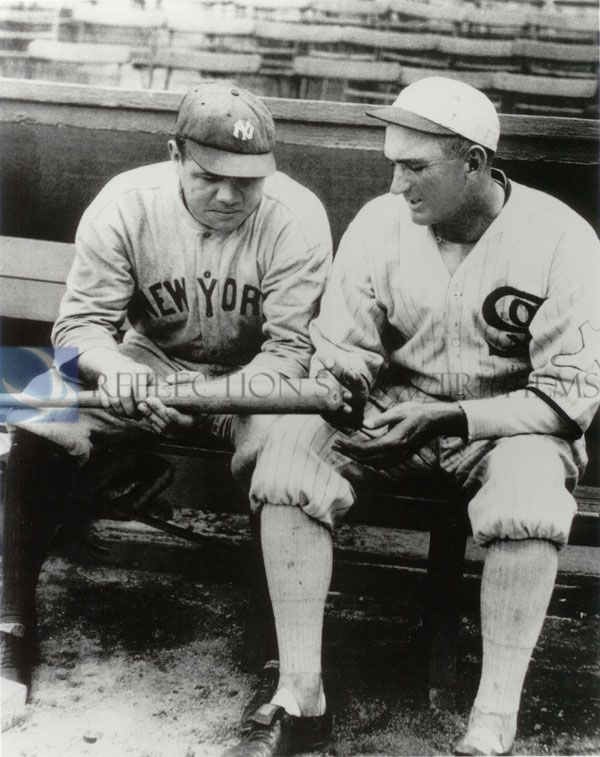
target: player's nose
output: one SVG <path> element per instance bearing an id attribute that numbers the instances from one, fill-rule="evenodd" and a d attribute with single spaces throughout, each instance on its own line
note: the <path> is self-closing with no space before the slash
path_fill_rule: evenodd
<path id="1" fill-rule="evenodd" d="M 393 170 L 393 176 L 391 184 L 390 191 L 393 194 L 402 194 L 408 190 L 410 186 L 410 183 L 408 173 L 402 165 L 396 164 Z"/>
<path id="2" fill-rule="evenodd" d="M 216 198 L 219 202 L 226 204 L 233 204 L 238 200 L 239 194 L 238 190 L 234 182 L 230 180 L 224 180 L 219 183 Z"/>

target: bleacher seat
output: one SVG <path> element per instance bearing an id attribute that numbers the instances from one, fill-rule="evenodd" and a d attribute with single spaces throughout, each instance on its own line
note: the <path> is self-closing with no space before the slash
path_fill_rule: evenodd
<path id="1" fill-rule="evenodd" d="M 419 65 L 432 66 L 437 65 L 438 57 L 438 35 L 423 33 L 401 32 L 355 27 L 343 27 L 342 32 L 342 43 L 345 52 L 357 51 L 370 53 L 374 59 L 390 60 L 409 65 Z"/>
<path id="2" fill-rule="evenodd" d="M 523 34 L 529 19 L 529 10 L 526 6 L 518 7 L 508 6 L 469 7 L 466 11 L 463 20 L 462 29 L 465 34 L 475 37 L 514 39 Z"/>
<path id="3" fill-rule="evenodd" d="M 118 44 L 127 45 L 133 48 L 144 48 L 157 42 L 159 33 L 165 22 L 165 15 L 160 11 L 152 12 L 128 8 L 85 5 L 77 4 L 73 6 L 70 19 L 62 22 L 60 29 L 61 40 L 99 44 Z"/>
<path id="4" fill-rule="evenodd" d="M 571 13 L 564 11 L 531 11 L 528 17 L 529 34 L 534 39 L 557 42 L 569 42 L 583 44 L 598 44 L 598 13 L 589 11 L 577 13 Z"/>
<path id="5" fill-rule="evenodd" d="M 303 19 L 304 15 L 310 8 L 310 0 L 235 0 L 236 7 L 241 14 L 251 18 L 257 19 L 295 22 Z"/>
<path id="6" fill-rule="evenodd" d="M 41 8 L 34 6 L 30 8 L 0 7 L 0 50 L 26 50 L 30 42 L 38 38 L 51 39 L 55 34 L 55 26 L 58 15 L 58 8 L 52 9 Z"/>
<path id="7" fill-rule="evenodd" d="M 294 73 L 299 79 L 299 96 L 304 99 L 340 99 L 346 101 L 384 103 L 393 101 L 397 94 L 400 71 L 400 65 L 393 62 L 370 61 L 351 59 L 345 59 L 338 57 L 329 59 L 317 56 L 298 56 L 294 59 L 293 68 Z M 336 95 L 331 97 L 333 91 Z"/>
<path id="8" fill-rule="evenodd" d="M 291 81 L 293 75 L 293 60 L 295 56 L 310 54 L 314 52 L 323 52 L 336 53 L 340 48 L 342 36 L 342 27 L 336 25 L 277 22 L 263 22 L 256 25 L 256 36 L 257 50 L 262 57 L 261 75 L 274 84 L 276 96 L 292 97 L 294 91 Z"/>
<path id="9" fill-rule="evenodd" d="M 396 28 L 401 31 L 406 30 L 419 30 L 442 33 L 457 34 L 461 31 L 467 10 L 466 6 L 456 2 L 440 0 L 432 2 L 423 2 L 419 0 L 389 0 L 389 9 L 391 16 L 390 29 Z"/>
<path id="10" fill-rule="evenodd" d="M 166 27 L 169 44 L 173 47 L 178 48 L 201 49 L 226 52 L 250 52 L 256 48 L 254 37 L 255 29 L 255 22 L 247 18 L 229 18 L 222 16 L 200 13 L 192 13 L 174 9 L 166 13 Z"/>
<path id="11" fill-rule="evenodd" d="M 487 71 L 494 70 L 519 71 L 519 61 L 513 55 L 513 44 L 512 40 L 496 39 L 475 39 L 459 37 L 440 36 L 437 42 L 437 46 L 441 58 L 447 67 L 460 70 L 470 69 Z"/>
<path id="12" fill-rule="evenodd" d="M 131 51 L 127 46 L 102 44 L 74 43 L 39 39 L 31 42 L 28 47 L 28 66 L 31 73 L 29 78 L 67 82 L 100 84 L 110 86 L 119 86 L 121 78 L 122 67 L 131 60 Z"/>
<path id="13" fill-rule="evenodd" d="M 537 74 L 549 76 L 561 76 L 592 78 L 598 75 L 598 47 L 592 44 L 584 45 L 580 44 L 558 43 L 524 39 L 513 42 L 514 55 L 520 59 L 523 73 Z"/>
<path id="14" fill-rule="evenodd" d="M 501 112 L 521 114 L 556 115 L 583 117 L 597 117 L 598 84 L 597 80 L 559 78 L 505 73 L 492 74 L 492 87 L 501 98 Z"/>
<path id="15" fill-rule="evenodd" d="M 346 26 L 373 26 L 379 21 L 379 9 L 375 0 L 311 0 L 310 7 L 310 21 L 318 23 L 331 23 Z"/>
<path id="16" fill-rule="evenodd" d="M 175 89 L 184 89 L 197 83 L 200 78 L 226 78 L 233 77 L 242 84 L 247 77 L 257 77 L 261 64 L 261 56 L 254 54 L 214 52 L 175 49 L 171 48 L 162 48 L 157 50 L 151 61 L 146 64 L 150 70 L 148 79 L 150 87 L 155 87 L 154 76 L 157 68 L 164 71 L 164 78 L 159 88 L 169 89 L 172 83 L 173 75 L 177 72 L 184 72 L 185 76 L 180 76 Z"/>

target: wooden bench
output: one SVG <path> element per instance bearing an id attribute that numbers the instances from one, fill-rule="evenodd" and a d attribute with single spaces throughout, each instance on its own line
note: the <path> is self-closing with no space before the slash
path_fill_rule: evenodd
<path id="1" fill-rule="evenodd" d="M 360 491 L 358 504 L 351 511 L 348 519 L 350 523 L 425 531 L 430 533 L 427 584 L 425 603 L 424 636 L 429 652 L 429 694 L 432 705 L 454 710 L 460 604 L 459 600 L 466 541 L 469 531 L 465 502 L 455 493 L 431 488 L 398 494 L 392 485 L 380 485 L 375 489 Z M 51 323 L 56 317 L 67 274 L 74 256 L 74 245 L 22 238 L 0 237 L 0 317 Z M 570 544 L 600 547 L 600 487 L 579 486 L 575 492 L 579 507 L 570 538 Z M 231 453 L 209 441 L 205 444 L 156 443 L 145 447 L 160 454 L 208 459 L 213 464 L 228 465 Z M 260 578 L 254 582 L 258 588 L 250 630 L 250 655 L 259 660 L 271 636 L 266 630 L 270 621 L 270 613 L 265 596 L 260 597 Z M 140 518 L 143 522 L 161 526 L 151 520 Z"/>

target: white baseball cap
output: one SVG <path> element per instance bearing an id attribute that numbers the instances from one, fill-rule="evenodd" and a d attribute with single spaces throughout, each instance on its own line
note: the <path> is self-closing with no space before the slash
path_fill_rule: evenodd
<path id="1" fill-rule="evenodd" d="M 496 152 L 499 136 L 499 119 L 493 104 L 486 95 L 468 84 L 457 80 L 441 77 L 426 77 L 406 86 L 391 106 L 370 111 L 368 115 L 388 123 L 403 126 L 428 133 L 447 135 L 457 134 Z"/>

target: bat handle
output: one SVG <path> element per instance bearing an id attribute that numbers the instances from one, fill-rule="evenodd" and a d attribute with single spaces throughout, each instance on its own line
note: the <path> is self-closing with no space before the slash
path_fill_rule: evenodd
<path id="1" fill-rule="evenodd" d="M 323 412 L 335 412 L 341 408 L 343 404 L 343 396 L 342 398 L 343 387 L 331 373 L 321 373 L 315 380 L 319 390 L 319 394 L 323 399 Z"/>

